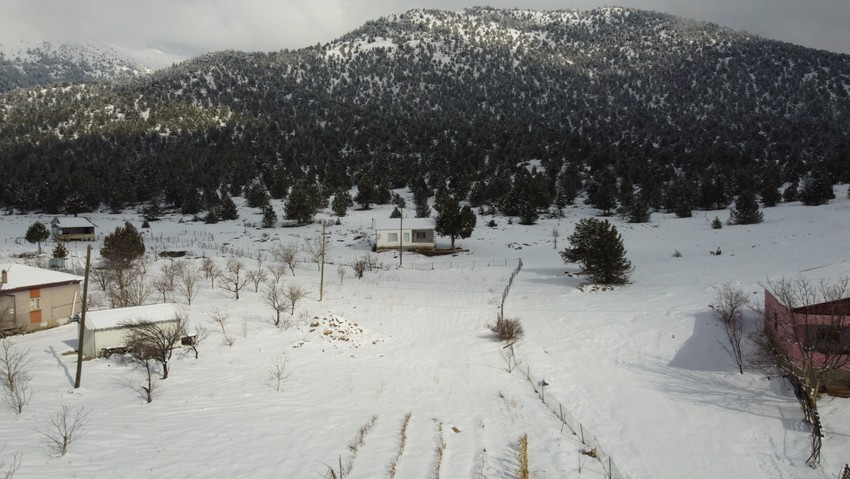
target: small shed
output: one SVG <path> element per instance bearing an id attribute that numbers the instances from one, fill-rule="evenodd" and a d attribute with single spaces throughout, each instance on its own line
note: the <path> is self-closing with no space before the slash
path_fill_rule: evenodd
<path id="1" fill-rule="evenodd" d="M 53 238 L 59 241 L 73 241 L 77 240 L 88 241 L 94 241 L 96 237 L 95 231 L 96 225 L 85 217 L 54 217 L 50 224 Z"/>
<path id="2" fill-rule="evenodd" d="M 414 250 L 431 250 L 435 249 L 434 232 L 436 224 L 434 218 L 389 218 L 391 219 L 373 220 L 373 228 L 376 234 L 375 241 L 377 251 L 397 249 Z"/>
<path id="3" fill-rule="evenodd" d="M 81 302 L 79 291 L 82 277 L 57 271 L 53 271 L 20 264 L 8 264 L 0 264 L 0 333 L 7 331 L 33 331 L 66 324 L 74 314 L 80 312 Z"/>
<path id="4" fill-rule="evenodd" d="M 183 313 L 182 309 L 179 305 L 172 303 L 161 303 L 163 304 L 147 305 L 86 312 L 83 348 L 83 355 L 90 358 L 99 357 L 102 350 L 112 348 L 122 347 L 126 345 L 126 339 L 129 329 L 128 324 L 140 321 L 147 321 L 164 324 L 171 323 L 176 326 Z"/>

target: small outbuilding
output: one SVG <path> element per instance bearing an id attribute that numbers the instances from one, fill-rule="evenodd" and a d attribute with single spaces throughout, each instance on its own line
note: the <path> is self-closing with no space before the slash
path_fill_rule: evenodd
<path id="1" fill-rule="evenodd" d="M 390 218 L 392 219 L 373 220 L 373 228 L 375 232 L 375 239 L 376 251 L 399 249 L 410 250 L 431 250 L 435 249 L 434 232 L 436 223 L 433 218 Z"/>
<path id="2" fill-rule="evenodd" d="M 50 224 L 53 238 L 58 241 L 93 241 L 96 239 L 95 224 L 85 217 L 55 217 Z"/>
<path id="3" fill-rule="evenodd" d="M 33 331 L 66 324 L 81 308 L 80 284 L 83 278 L 76 275 L 18 264 L 0 264 L 0 332 L 13 331 Z"/>
<path id="4" fill-rule="evenodd" d="M 177 326 L 183 314 L 181 307 L 173 303 L 164 303 L 160 304 L 148 305 L 86 312 L 83 346 L 83 356 L 90 358 L 100 357 L 104 350 L 124 347 L 130 329 L 129 324 L 141 321 L 147 321 L 164 325 L 169 324 Z"/>

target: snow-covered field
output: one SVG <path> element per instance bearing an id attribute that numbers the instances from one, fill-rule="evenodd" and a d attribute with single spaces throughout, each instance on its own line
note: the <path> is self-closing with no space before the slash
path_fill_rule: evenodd
<path id="1" fill-rule="evenodd" d="M 74 390 L 76 324 L 14 338 L 32 356 L 32 399 L 19 416 L 7 408 L 0 410 L 0 460 L 22 454 L 16 478 L 276 477 L 323 478 L 342 464 L 349 478 L 429 478 L 517 478 L 519 437 L 527 433 L 531 478 L 608 478 L 601 462 L 581 454 L 592 434 L 624 478 L 835 478 L 850 459 L 850 400 L 824 397 L 819 404 L 825 430 L 822 468 L 807 467 L 810 432 L 786 380 L 749 367 L 741 376 L 719 342 L 723 333 L 709 308 L 716 286 L 731 282 L 761 300 L 764 280 L 801 273 L 828 278 L 850 275 L 847 189 L 842 186 L 829 206 L 805 207 L 796 202 L 764 210 L 764 224 L 710 229 L 715 214 L 725 221 L 728 212 L 700 212 L 688 220 L 656 212 L 651 223 L 633 225 L 614 218 L 635 268 L 632 284 L 611 291 L 583 292 L 574 265 L 565 265 L 558 255 L 578 219 L 596 213 L 587 207 L 569 208 L 564 219 L 543 219 L 528 228 L 496 216 L 497 228 L 484 226 L 490 217 L 480 217 L 472 237 L 458 243 L 469 252 L 432 258 L 405 253 L 401 269 L 395 252 L 376 255 L 383 268 L 357 279 L 347 265 L 370 252 L 360 233 L 368 232 L 372 218 L 388 217 L 391 207 L 354 212 L 332 227 L 321 302 L 318 267 L 306 259 L 281 280 L 309 289 L 309 297 L 297 303 L 288 329 L 271 325 L 272 311 L 249 283 L 237 302 L 225 289 L 211 289 L 207 281 L 188 310 L 191 325 L 204 324 L 210 331 L 196 360 L 190 350 L 178 350 L 168 379 L 159 382 L 151 405 L 138 393 L 144 375 L 114 358 L 85 361 L 81 389 Z M 270 247 L 278 242 L 301 244 L 318 233 L 320 226 L 260 230 L 242 222 L 260 222 L 258 210 L 243 208 L 239 221 L 208 226 L 169 216 L 145 231 L 149 253 L 176 249 L 213 257 L 222 264 L 235 253 L 252 269 L 271 263 Z M 38 433 L 62 405 L 85 409 L 91 416 L 85 432 L 62 458 L 50 451 Z M 503 290 L 519 258 L 524 264 L 505 303 L 505 315 L 521 319 L 526 335 L 514 348 L 522 364 L 508 374 L 501 347 L 485 326 L 496 318 Z M 36 248 L 22 240 L 28 225 L 47 216 L 0 216 L 0 263 Z M 101 238 L 127 219 L 140 226 L 139 217 L 129 210 L 123 215 L 93 214 Z M 276 358 L 285 358 L 287 375 L 279 392 L 270 374 Z M 227 333 L 236 339 L 230 346 L 210 314 L 217 310 L 228 314 Z M 562 425 L 552 408 L 582 423 L 575 434 Z M 73 263 L 82 264 L 85 244 L 69 244 Z M 150 266 L 151 277 L 167 259 Z M 555 249 L 553 229 L 560 233 Z"/>

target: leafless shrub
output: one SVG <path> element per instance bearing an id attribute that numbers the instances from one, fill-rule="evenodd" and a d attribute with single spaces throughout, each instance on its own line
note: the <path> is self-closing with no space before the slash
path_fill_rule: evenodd
<path id="1" fill-rule="evenodd" d="M 512 373 L 513 369 L 522 363 L 516 356 L 513 343 L 505 347 L 500 350 L 500 355 L 505 365 L 505 369 L 507 373 Z"/>
<path id="2" fill-rule="evenodd" d="M 215 280 L 219 277 L 222 271 L 217 265 L 213 259 L 209 257 L 204 257 L 202 261 L 201 269 L 206 279 L 210 281 L 210 287 L 214 288 L 215 284 Z"/>
<path id="3" fill-rule="evenodd" d="M 337 273 L 340 281 L 340 285 L 344 284 L 343 283 L 344 277 L 346 276 L 347 270 L 345 266 L 341 264 L 337 266 Z"/>
<path id="4" fill-rule="evenodd" d="M 498 317 L 495 323 L 488 326 L 489 329 L 495 334 L 497 338 L 503 341 L 514 341 L 520 339 L 524 333 L 520 320 L 517 318 L 506 318 Z"/>
<path id="5" fill-rule="evenodd" d="M 172 293 L 174 290 L 173 281 L 169 282 L 168 278 L 162 275 L 161 275 L 153 279 L 152 285 L 154 289 L 162 295 L 162 302 L 164 303 L 168 302 L 168 293 Z"/>
<path id="6" fill-rule="evenodd" d="M 2 455 L 5 450 L 6 444 L 5 442 L 1 448 L 0 446 L 0 479 L 12 479 L 19 468 L 20 468 L 22 455 L 19 451 L 9 456 L 3 457 Z"/>
<path id="7" fill-rule="evenodd" d="M 50 417 L 47 427 L 44 429 L 36 429 L 50 449 L 63 456 L 67 453 L 69 446 L 84 433 L 87 425 L 90 419 L 90 415 L 84 408 L 74 409 L 67 405 L 63 405 L 60 409 Z"/>
<path id="8" fill-rule="evenodd" d="M 231 347 L 235 344 L 236 340 L 236 337 L 232 335 L 228 334 L 225 334 L 223 340 L 223 344 L 228 345 L 226 346 Z"/>
<path id="9" fill-rule="evenodd" d="M 244 265 L 239 259 L 231 258 L 226 265 L 225 271 L 219 276 L 220 280 L 220 287 L 235 294 L 235 299 L 239 300 L 239 293 L 244 286 L 248 283 L 249 279 L 244 270 Z"/>
<path id="10" fill-rule="evenodd" d="M 284 287 L 276 282 L 268 282 L 264 289 L 263 299 L 266 304 L 272 308 L 275 314 L 273 321 L 274 326 L 280 327 L 282 323 L 281 316 L 283 312 L 291 307 L 291 306 L 286 297 Z"/>
<path id="11" fill-rule="evenodd" d="M 682 257 L 682 253 L 678 250 L 674 250 L 674 251 L 672 255 L 673 258 L 680 258 Z"/>
<path id="12" fill-rule="evenodd" d="M 324 247 L 321 234 L 317 234 L 314 238 L 304 238 L 304 251 L 311 262 L 316 263 L 318 269 L 321 269 L 321 261 L 324 251 Z"/>
<path id="13" fill-rule="evenodd" d="M 31 360 L 28 349 L 17 346 L 11 338 L 2 338 L 0 342 L 0 386 L 2 390 L 4 402 L 19 415 L 32 397 L 32 393 L 29 384 L 32 377 L 30 371 Z"/>
<path id="14" fill-rule="evenodd" d="M 220 326 L 223 335 L 227 335 L 226 329 L 226 325 L 229 320 L 229 314 L 225 311 L 223 311 L 217 308 L 213 308 L 209 313 L 211 320 Z"/>
<path id="15" fill-rule="evenodd" d="M 176 288 L 186 300 L 190 306 L 196 296 L 199 290 L 200 282 L 202 275 L 201 269 L 195 263 L 187 261 L 180 261 L 177 273 L 177 279 Z"/>
<path id="16" fill-rule="evenodd" d="M 296 303 L 307 296 L 310 292 L 295 284 L 289 284 L 285 291 L 285 296 L 291 306 L 291 310 L 290 314 L 294 316 L 294 312 L 296 305 Z"/>
<path id="17" fill-rule="evenodd" d="M 284 382 L 291 374 L 291 372 L 287 370 L 288 360 L 287 356 L 285 354 L 281 354 L 273 359 L 272 366 L 269 372 L 270 377 L 276 391 L 280 392 Z"/>
<path id="18" fill-rule="evenodd" d="M 355 273 L 355 277 L 359 279 L 362 278 L 367 268 L 367 262 L 365 258 L 359 258 L 353 262 L 351 266 Z"/>
<path id="19" fill-rule="evenodd" d="M 738 366 L 739 372 L 743 375 L 744 356 L 742 351 L 743 327 L 743 317 L 742 312 L 748 303 L 748 297 L 743 291 L 726 284 L 716 289 L 715 302 L 709 306 L 720 319 L 727 341 L 720 341 L 723 347 Z"/>
<path id="20" fill-rule="evenodd" d="M 264 282 L 268 277 L 268 273 L 261 268 L 260 269 L 248 271 L 246 275 L 249 280 L 255 287 L 255 293 L 259 292 L 259 287 L 260 283 Z"/>
<path id="21" fill-rule="evenodd" d="M 197 324 L 194 329 L 194 333 L 188 341 L 188 346 L 190 346 L 194 353 L 196 360 L 199 356 L 198 346 L 209 336 L 209 330 L 205 326 L 201 324 Z"/>
<path id="22" fill-rule="evenodd" d="M 292 275 L 295 275 L 294 269 L 298 262 L 297 257 L 299 252 L 299 248 L 297 244 L 291 243 L 289 244 L 277 244 L 272 248 L 271 252 L 276 262 L 284 264 L 288 266 Z"/>
<path id="23" fill-rule="evenodd" d="M 285 276 L 286 270 L 286 265 L 279 263 L 274 263 L 268 266 L 268 271 L 272 276 L 275 282 L 280 282 L 281 278 Z"/>

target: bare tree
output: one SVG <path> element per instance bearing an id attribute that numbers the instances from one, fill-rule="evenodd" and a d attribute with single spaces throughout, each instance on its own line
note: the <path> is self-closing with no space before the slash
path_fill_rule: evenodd
<path id="1" fill-rule="evenodd" d="M 340 285 L 342 285 L 347 272 L 345 265 L 339 264 L 337 268 L 337 273 L 340 281 Z"/>
<path id="2" fill-rule="evenodd" d="M 201 324 L 197 324 L 194 330 L 194 334 L 190 336 L 187 340 L 187 345 L 191 347 L 194 353 L 196 360 L 199 356 L 198 346 L 209 336 L 209 330 L 205 326 Z"/>
<path id="3" fill-rule="evenodd" d="M 157 290 L 162 296 L 162 302 L 164 303 L 168 302 L 168 294 L 174 291 L 173 281 L 172 283 L 164 275 L 160 275 L 154 279 L 152 283 L 153 288 Z"/>
<path id="4" fill-rule="evenodd" d="M 172 352 L 175 345 L 180 343 L 181 339 L 186 335 L 186 316 L 177 315 L 174 322 L 154 322 L 146 320 L 141 320 L 125 324 L 129 328 L 126 341 L 128 347 L 144 356 L 149 356 L 159 362 L 162 368 L 162 379 L 167 379 L 169 372 L 168 363 L 172 356 Z"/>
<path id="5" fill-rule="evenodd" d="M 815 402 L 822 387 L 836 372 L 850 365 L 850 344 L 842 334 L 850 328 L 850 305 L 844 300 L 850 296 L 850 279 L 843 278 L 835 282 L 823 280 L 814 282 L 802 276 L 791 279 L 784 278 L 767 283 L 767 290 L 781 306 L 765 304 L 764 328 L 773 348 L 778 366 L 801 383 Z"/>
<path id="6" fill-rule="evenodd" d="M 268 276 L 265 270 L 260 267 L 256 270 L 251 270 L 246 273 L 246 276 L 249 280 L 255 287 L 255 293 L 259 292 L 259 285 L 266 280 Z"/>
<path id="7" fill-rule="evenodd" d="M 291 374 L 291 372 L 287 370 L 288 359 L 285 354 L 281 354 L 273 359 L 272 366 L 269 371 L 271 380 L 275 386 L 275 391 L 281 391 L 283 383 Z"/>
<path id="8" fill-rule="evenodd" d="M 291 306 L 287 300 L 287 296 L 283 286 L 276 282 L 269 282 L 265 285 L 264 290 L 263 299 L 266 304 L 272 308 L 275 314 L 273 323 L 276 327 L 280 327 L 282 323 L 281 314 Z"/>
<path id="9" fill-rule="evenodd" d="M 143 370 L 146 378 L 146 384 L 142 384 L 140 387 L 141 392 L 147 403 L 151 403 L 153 399 L 155 389 L 157 384 L 153 374 L 156 362 L 156 350 L 145 343 L 136 343 L 131 346 L 131 352 L 123 357 L 135 366 Z"/>
<path id="10" fill-rule="evenodd" d="M 50 448 L 64 457 L 70 445 L 83 434 L 90 419 L 90 415 L 83 407 L 73 410 L 69 405 L 63 405 L 59 411 L 51 415 L 46 430 L 36 429 Z"/>
<path id="11" fill-rule="evenodd" d="M 726 284 L 716 289 L 715 300 L 713 304 L 709 305 L 721 321 L 726 338 L 726 342 L 720 341 L 723 347 L 738 366 L 739 372 L 743 375 L 744 356 L 742 351 L 743 327 L 743 316 L 742 312 L 748 303 L 747 295 L 741 290 Z"/>
<path id="12" fill-rule="evenodd" d="M 220 310 L 216 308 L 211 310 L 209 314 L 213 322 L 217 323 L 220 327 L 223 335 L 227 335 L 226 329 L 226 325 L 229 320 L 229 314 L 225 311 Z"/>
<path id="13" fill-rule="evenodd" d="M 100 287 L 102 291 L 106 292 L 110 277 L 110 270 L 106 268 L 103 267 L 91 268 L 91 275 L 95 280 Z"/>
<path id="14" fill-rule="evenodd" d="M 281 263 L 273 263 L 267 267 L 268 272 L 271 274 L 275 282 L 279 282 L 286 272 L 287 266 Z"/>
<path id="15" fill-rule="evenodd" d="M 842 370 L 850 366 L 850 342 L 845 335 L 850 328 L 850 305 L 847 300 L 850 289 L 850 279 L 843 278 L 835 282 L 824 280 L 814 282 L 802 276 L 792 279 L 783 278 L 774 282 L 769 281 L 766 289 L 764 313 L 764 330 L 767 340 L 766 344 L 780 369 L 792 378 L 806 420 L 811 423 L 811 453 L 806 462 L 812 467 L 819 466 L 823 433 L 817 407 L 817 400 L 823 386 Z"/>
<path id="16" fill-rule="evenodd" d="M 220 287 L 235 294 L 235 299 L 238 300 L 240 291 L 248 283 L 249 279 L 244 269 L 244 264 L 239 260 L 235 258 L 232 258 L 227 262 L 225 270 L 220 276 Z"/>
<path id="17" fill-rule="evenodd" d="M 186 261 L 181 261 L 177 276 L 176 288 L 185 299 L 190 306 L 193 300 L 197 295 L 200 285 L 200 281 L 202 277 L 201 269 L 194 263 Z"/>
<path id="18" fill-rule="evenodd" d="M 211 288 L 215 288 L 215 281 L 220 275 L 222 271 L 211 257 L 204 257 L 202 261 L 201 271 L 202 271 L 206 279 L 210 281 Z"/>
<path id="19" fill-rule="evenodd" d="M 297 285 L 293 284 L 289 284 L 285 291 L 285 295 L 289 302 L 291 307 L 291 315 L 295 315 L 294 314 L 295 307 L 297 302 L 307 296 L 310 292 Z"/>
<path id="20" fill-rule="evenodd" d="M 295 275 L 294 269 L 297 264 L 297 258 L 299 250 L 298 245 L 293 243 L 288 244 L 278 244 L 273 247 L 271 252 L 276 262 L 282 263 L 288 266 L 292 275 Z"/>
<path id="21" fill-rule="evenodd" d="M 112 307 L 119 307 L 138 306 L 144 304 L 151 292 L 151 285 L 146 281 L 147 265 L 142 261 L 136 261 L 124 267 L 111 269 L 110 272 L 107 290 Z"/>
<path id="22" fill-rule="evenodd" d="M 19 468 L 20 468 L 22 455 L 19 451 L 7 458 L 0 456 L 0 479 L 12 479 Z M 6 443 L 4 443 L 0 448 L 0 455 L 5 451 Z"/>
<path id="23" fill-rule="evenodd" d="M 31 398 L 32 394 L 29 384 L 32 377 L 30 371 L 31 360 L 28 349 L 17 346 L 11 338 L 2 338 L 0 342 L 0 386 L 2 390 L 4 402 L 19 415 Z"/>
<path id="24" fill-rule="evenodd" d="M 323 239 L 321 234 L 317 234 L 314 238 L 304 238 L 304 251 L 307 255 L 310 261 L 317 264 L 317 268 L 321 270 L 321 261 L 324 250 L 322 241 Z"/>

